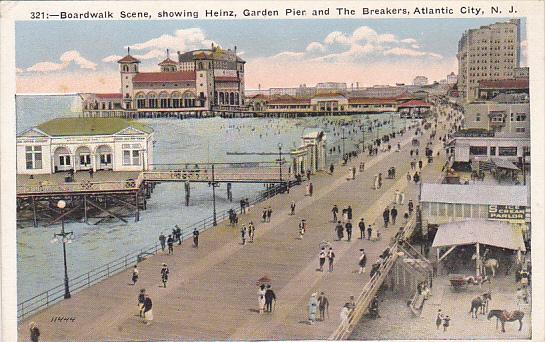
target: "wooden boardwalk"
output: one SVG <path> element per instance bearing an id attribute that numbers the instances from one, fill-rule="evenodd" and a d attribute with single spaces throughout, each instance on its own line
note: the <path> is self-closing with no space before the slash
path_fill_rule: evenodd
<path id="1" fill-rule="evenodd" d="M 190 240 L 175 248 L 174 255 L 159 254 L 139 264 L 140 278 L 136 286 L 130 285 L 130 271 L 123 272 L 76 294 L 20 323 L 19 340 L 28 340 L 28 325 L 32 320 L 40 326 L 43 340 L 170 340 L 205 339 L 327 339 L 340 323 L 339 311 L 350 295 L 357 296 L 368 279 L 370 266 L 387 246 L 400 224 L 384 230 L 381 213 L 385 206 L 392 203 L 395 189 L 405 189 L 406 199 L 416 200 L 418 188 L 414 183 L 408 185 L 405 176 L 409 168 L 410 131 L 402 139 L 402 152 L 386 152 L 372 158 L 362 157 L 366 162 L 365 172 L 357 175 L 355 180 L 347 181 L 348 167 L 338 167 L 334 175 L 320 174 L 311 178 L 315 191 L 312 197 L 305 196 L 305 186 L 293 188 L 290 193 L 277 196 L 261 204 L 273 208 L 271 223 L 260 223 L 261 207 L 251 208 L 249 213 L 241 217 L 241 223 L 252 221 L 256 224 L 256 242 L 241 246 L 239 229 L 222 224 L 201 234 L 199 249 L 192 248 Z M 354 212 L 354 231 L 352 241 L 335 241 L 330 209 L 334 203 L 341 209 L 351 204 Z M 278 301 L 273 314 L 258 315 L 256 280 L 264 275 L 270 276 Z M 307 325 L 307 302 L 312 292 L 324 291 L 330 300 L 329 318 L 314 325 Z M 324 240 L 331 241 L 337 257 L 334 272 L 317 272 L 319 243 Z M 140 288 L 145 288 L 153 301 L 154 321 L 149 325 L 143 325 L 137 314 L 137 296 Z M 364 217 L 366 223 L 376 222 L 382 233 L 382 241 L 360 241 L 357 226 L 360 217 Z M 394 180 L 385 179 L 382 189 L 372 190 L 373 176 L 381 171 L 385 175 L 389 166 L 396 166 L 399 177 Z M 368 259 L 367 273 L 363 275 L 355 274 L 360 248 L 365 248 Z M 160 286 L 160 268 L 163 261 L 169 265 L 171 274 L 167 289 Z M 301 218 L 306 218 L 309 227 L 303 240 L 299 240 L 297 226 Z M 289 216 L 289 203 L 293 200 L 297 203 L 296 216 Z M 75 317 L 74 321 L 53 322 L 54 317 Z M 407 208 L 398 208 L 400 220 Z M 357 166 L 361 157 L 348 164 Z"/>

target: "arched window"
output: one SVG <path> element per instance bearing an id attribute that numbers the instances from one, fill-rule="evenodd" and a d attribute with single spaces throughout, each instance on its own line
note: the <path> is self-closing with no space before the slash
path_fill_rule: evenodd
<path id="1" fill-rule="evenodd" d="M 155 93 L 151 92 L 147 94 L 148 103 L 148 107 L 151 108 L 156 108 L 158 107 L 158 103 L 157 96 Z"/>
<path id="2" fill-rule="evenodd" d="M 128 65 L 123 65 L 123 70 L 124 72 L 128 72 L 129 70 L 129 69 Z"/>
<path id="3" fill-rule="evenodd" d="M 168 95 L 169 94 L 165 92 L 161 92 L 159 96 L 160 102 L 160 108 L 170 108 L 170 100 Z"/>
<path id="4" fill-rule="evenodd" d="M 171 95 L 171 99 L 172 107 L 175 108 L 180 108 L 182 104 L 181 97 L 182 99 L 181 93 L 179 92 L 173 92 Z"/>
<path id="5" fill-rule="evenodd" d="M 142 93 L 138 93 L 136 96 L 137 108 L 145 108 L 146 106 L 146 102 L 145 95 Z"/>
<path id="6" fill-rule="evenodd" d="M 195 96 L 192 92 L 188 91 L 184 93 L 183 96 L 184 107 L 195 107 Z"/>
<path id="7" fill-rule="evenodd" d="M 225 93 L 221 92 L 219 94 L 219 104 L 222 105 L 224 104 L 224 94 Z"/>
<path id="8" fill-rule="evenodd" d="M 235 103 L 234 97 L 234 93 L 230 93 L 230 99 L 229 103 L 230 105 L 234 105 Z"/>
<path id="9" fill-rule="evenodd" d="M 235 93 L 235 105 L 239 105 L 239 94 L 237 93 Z"/>

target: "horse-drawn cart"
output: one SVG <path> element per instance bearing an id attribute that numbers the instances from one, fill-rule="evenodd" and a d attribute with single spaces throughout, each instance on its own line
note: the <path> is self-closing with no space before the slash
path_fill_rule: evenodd
<path id="1" fill-rule="evenodd" d="M 464 275 L 456 274 L 452 274 L 449 279 L 451 286 L 454 291 L 460 291 L 466 288 L 468 283 Z"/>

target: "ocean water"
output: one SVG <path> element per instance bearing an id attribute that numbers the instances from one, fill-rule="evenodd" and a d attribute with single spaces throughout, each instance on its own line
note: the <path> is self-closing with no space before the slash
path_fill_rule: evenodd
<path id="1" fill-rule="evenodd" d="M 336 147 L 336 152 L 342 145 L 341 123 L 352 123 L 345 128 L 345 151 L 354 150 L 362 135 L 358 128 L 362 121 L 383 123 L 392 119 L 396 131 L 406 125 L 397 114 L 374 114 L 339 117 L 287 119 L 262 119 L 258 118 L 238 119 L 211 118 L 207 119 L 144 119 L 140 121 L 154 128 L 154 164 L 177 163 L 256 161 L 273 161 L 277 156 L 229 156 L 226 152 L 278 152 L 278 143 L 282 143 L 284 153 L 300 144 L 301 135 L 321 128 L 326 131 L 327 148 Z M 212 200 L 211 191 L 207 184 L 192 184 L 190 206 L 185 207 L 183 183 L 164 183 L 157 186 L 147 204 L 147 210 L 141 211 L 139 223 L 129 219 L 129 223 L 117 222 L 103 223 L 96 225 L 72 222 L 65 224 L 65 230 L 74 232 L 73 242 L 67 245 L 68 273 L 72 278 L 123 256 L 154 244 L 161 232 L 169 233 L 176 223 L 182 228 L 212 215 Z M 35 228 L 27 225 L 17 230 L 17 267 L 18 301 L 25 300 L 62 283 L 64 278 L 62 248 L 61 244 L 50 244 L 53 234 L 60 231 L 59 225 Z M 78 116 L 80 107 L 79 96 L 17 96 L 17 132 L 19 133 L 40 123 L 58 117 Z M 255 198 L 264 187 L 259 184 L 232 184 L 233 202 L 228 202 L 224 184 L 216 192 L 217 212 L 238 206 L 241 198 Z M 378 128 L 379 135 L 388 133 L 392 130 L 388 124 Z M 331 162 L 339 158 L 339 153 L 327 154 Z M 365 133 L 366 140 L 376 137 L 377 132 Z"/>

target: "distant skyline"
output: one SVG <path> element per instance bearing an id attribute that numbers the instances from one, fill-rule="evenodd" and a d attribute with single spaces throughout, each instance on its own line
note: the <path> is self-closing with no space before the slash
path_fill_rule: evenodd
<path id="1" fill-rule="evenodd" d="M 348 86 L 357 81 L 361 87 L 382 84 L 411 83 L 415 76 L 422 75 L 433 81 L 444 79 L 451 72 L 457 73 L 456 53 L 458 41 L 465 30 L 509 19 L 505 18 L 487 18 L 483 19 L 392 19 L 370 20 L 270 20 L 210 21 L 100 21 L 16 22 L 17 93 L 110 92 L 119 92 L 120 80 L 116 61 L 127 53 L 126 47 L 131 46 L 131 54 L 142 60 L 141 71 L 158 71 L 157 63 L 166 57 L 166 49 L 170 50 L 171 58 L 176 57 L 176 52 L 210 47 L 212 43 L 231 49 L 237 46 L 238 55 L 246 61 L 246 88 L 295 87 L 301 84 L 312 86 L 319 82 L 346 82 Z M 526 65 L 526 20 L 521 21 L 522 65 Z"/>

